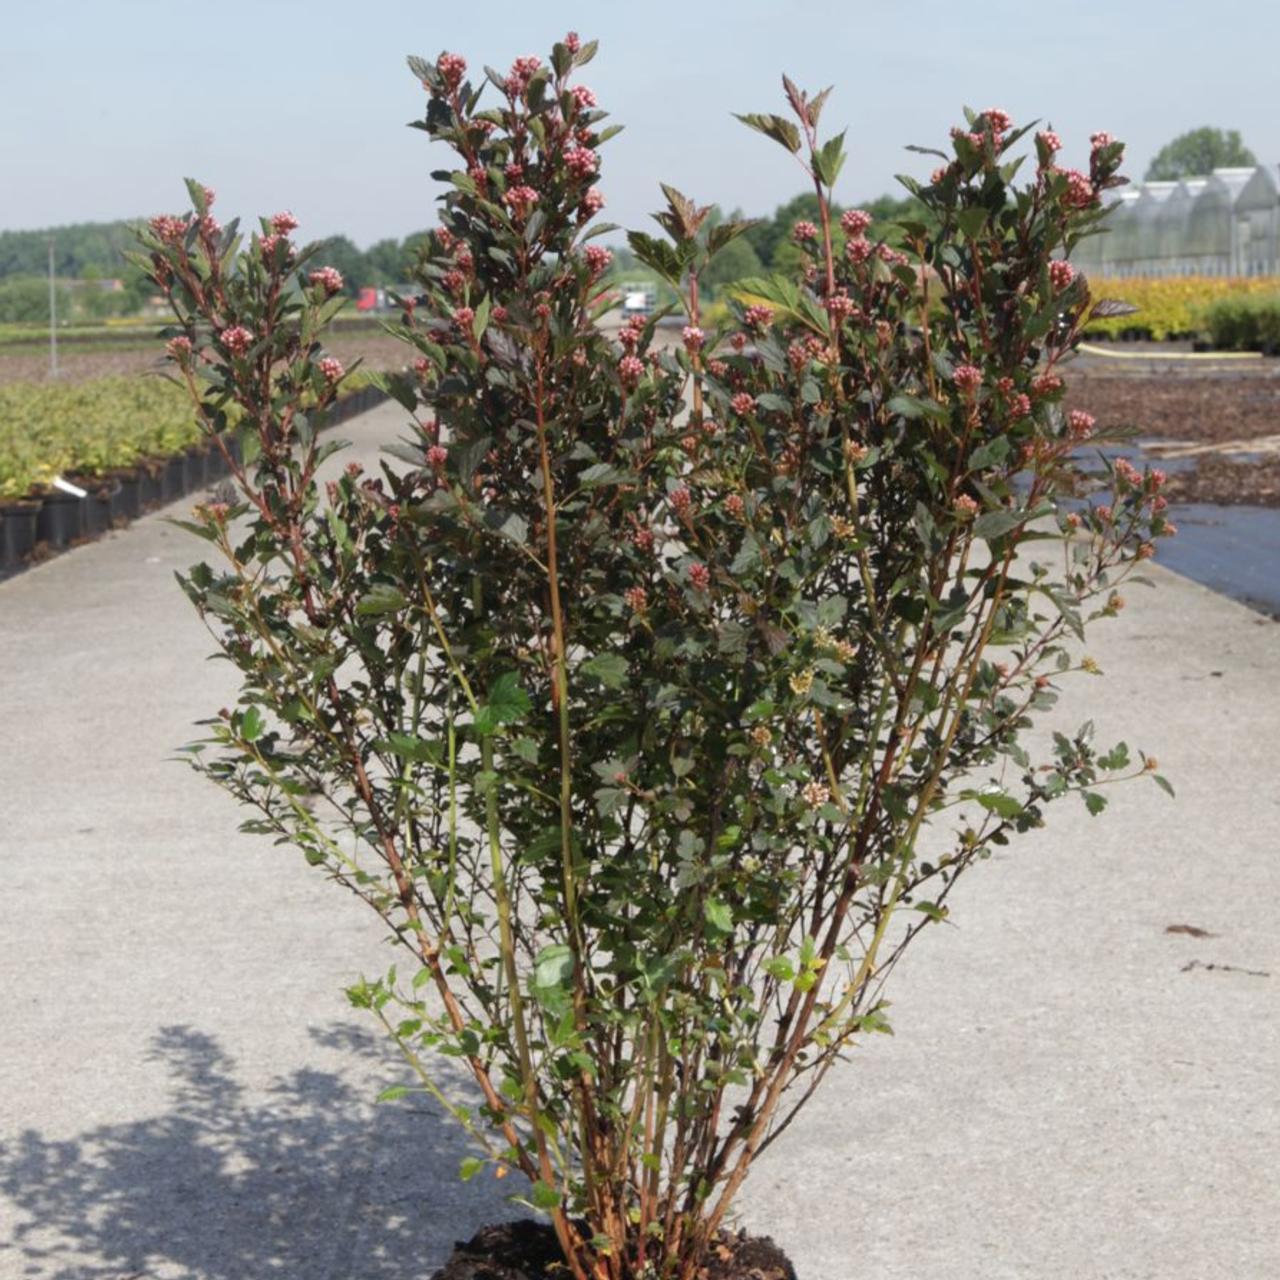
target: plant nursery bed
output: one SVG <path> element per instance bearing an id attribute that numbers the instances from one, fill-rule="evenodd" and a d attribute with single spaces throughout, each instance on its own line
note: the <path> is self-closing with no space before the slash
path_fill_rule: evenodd
<path id="1" fill-rule="evenodd" d="M 565 1263 L 552 1227 L 528 1219 L 483 1227 L 469 1242 L 459 1242 L 447 1263 L 433 1274 L 432 1280 L 564 1280 L 572 1275 Z M 792 1264 L 770 1238 L 749 1236 L 744 1233 L 721 1233 L 705 1264 L 696 1274 L 698 1280 L 797 1280 Z"/>

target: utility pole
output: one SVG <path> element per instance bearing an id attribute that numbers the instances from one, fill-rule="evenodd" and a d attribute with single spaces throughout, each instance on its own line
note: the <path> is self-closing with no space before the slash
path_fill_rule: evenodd
<path id="1" fill-rule="evenodd" d="M 56 379 L 58 374 L 56 327 L 56 297 L 54 267 L 54 237 L 50 236 L 48 242 L 49 307 L 50 313 L 50 375 L 52 379 Z"/>

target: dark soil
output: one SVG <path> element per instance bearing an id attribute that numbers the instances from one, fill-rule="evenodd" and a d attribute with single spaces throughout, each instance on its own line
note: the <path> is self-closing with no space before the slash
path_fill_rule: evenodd
<path id="1" fill-rule="evenodd" d="M 1280 433 L 1280 377 L 1257 374 L 1216 374 L 1172 373 L 1156 376 L 1088 373 L 1071 369 L 1067 375 L 1067 403 L 1070 408 L 1081 408 L 1093 414 L 1101 426 L 1134 425 L 1144 437 L 1210 443 Z"/>
<path id="2" fill-rule="evenodd" d="M 1138 429 L 1139 440 L 1184 441 L 1212 446 L 1280 434 L 1280 378 L 1271 375 L 1272 361 L 1259 370 L 1234 374 L 1172 371 L 1162 375 L 1110 374 L 1072 370 L 1068 376 L 1067 405 L 1093 414 L 1101 427 L 1130 426 Z M 1260 443 L 1257 457 L 1245 460 L 1222 453 L 1198 454 L 1192 467 L 1170 472 L 1167 495 L 1173 502 L 1280 507 L 1280 454 Z M 1153 465 L 1160 466 L 1159 458 L 1151 458 Z"/>
<path id="3" fill-rule="evenodd" d="M 566 1280 L 570 1276 L 551 1225 L 527 1220 L 521 1220 L 482 1228 L 470 1241 L 457 1244 L 449 1261 L 430 1280 Z M 796 1280 L 793 1266 L 769 1238 L 722 1233 L 705 1266 L 698 1273 L 698 1280 Z"/>
<path id="4" fill-rule="evenodd" d="M 1194 469 L 1170 474 L 1164 491 L 1171 502 L 1280 507 L 1280 453 L 1254 462 L 1237 461 L 1221 456 L 1209 455 L 1200 457 Z"/>

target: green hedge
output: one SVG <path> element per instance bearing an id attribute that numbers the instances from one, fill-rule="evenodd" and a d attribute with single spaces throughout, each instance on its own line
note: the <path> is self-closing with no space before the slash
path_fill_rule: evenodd
<path id="1" fill-rule="evenodd" d="M 1269 295 L 1244 295 L 1220 299 L 1206 308 L 1203 314 L 1203 323 L 1209 338 L 1215 348 L 1226 350 L 1280 352 L 1280 293 Z"/>

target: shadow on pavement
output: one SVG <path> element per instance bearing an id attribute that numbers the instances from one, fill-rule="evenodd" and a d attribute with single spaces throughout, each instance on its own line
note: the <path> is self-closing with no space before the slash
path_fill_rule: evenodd
<path id="1" fill-rule="evenodd" d="M 172 1107 L 151 1118 L 92 1129 L 70 1140 L 54 1141 L 31 1129 L 0 1145 L 0 1199 L 18 1212 L 0 1232 L 0 1274 L 64 1280 L 176 1276 L 213 1280 L 263 1280 L 267 1277 L 397 1280 L 425 1277 L 469 1226 L 461 1217 L 489 1220 L 513 1216 L 509 1207 L 475 1189 L 460 1215 L 456 1169 L 465 1149 L 455 1128 L 432 1104 L 386 1104 L 368 1112 L 369 1093 L 328 1072 L 303 1069 L 273 1083 L 266 1097 L 247 1098 L 234 1062 L 213 1037 L 188 1027 L 169 1027 L 156 1034 L 149 1055 L 166 1063 L 173 1077 Z M 320 1042 L 384 1062 L 383 1044 L 349 1027 L 312 1032 Z"/>

